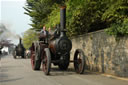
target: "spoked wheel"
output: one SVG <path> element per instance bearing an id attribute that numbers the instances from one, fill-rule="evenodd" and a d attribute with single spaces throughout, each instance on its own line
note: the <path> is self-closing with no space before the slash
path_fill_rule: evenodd
<path id="1" fill-rule="evenodd" d="M 34 66 L 35 62 L 35 54 L 33 50 L 31 50 L 31 62 L 32 68 L 34 71 L 35 64 Z"/>
<path id="2" fill-rule="evenodd" d="M 42 67 L 45 74 L 45 75 L 49 75 L 50 74 L 51 64 L 51 57 L 50 50 L 47 48 L 45 48 L 44 51 L 42 62 Z"/>
<path id="3" fill-rule="evenodd" d="M 32 69 L 35 70 L 39 70 L 40 69 L 41 61 L 41 60 L 36 58 L 40 55 L 38 53 L 39 49 L 38 51 L 36 45 L 34 49 L 31 49 L 31 61 Z"/>
<path id="4" fill-rule="evenodd" d="M 77 49 L 75 52 L 74 57 L 74 67 L 76 72 L 80 74 L 83 74 L 84 73 L 85 65 L 85 57 L 84 53 L 81 49 Z"/>

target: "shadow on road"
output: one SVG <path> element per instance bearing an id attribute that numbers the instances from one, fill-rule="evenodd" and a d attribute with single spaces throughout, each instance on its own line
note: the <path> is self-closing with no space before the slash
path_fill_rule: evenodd
<path id="1" fill-rule="evenodd" d="M 75 74 L 75 72 L 73 68 L 69 68 L 65 71 L 63 70 L 58 69 L 60 68 L 52 68 L 50 74 L 50 76 L 64 76 L 71 75 Z"/>
<path id="2" fill-rule="evenodd" d="M 1 79 L 0 77 L 0 81 L 1 83 L 4 82 L 9 82 L 19 80 L 23 79 L 22 76 L 21 78 L 17 78 L 9 79 Z"/>
<path id="3" fill-rule="evenodd" d="M 76 73 L 74 69 L 75 68 L 68 68 L 66 71 L 62 70 L 61 70 L 57 67 L 52 67 L 50 73 L 49 77 L 50 76 L 62 76 L 75 75 L 76 75 L 78 74 Z M 98 73 L 87 71 L 86 68 L 84 74 L 79 74 L 77 75 L 93 75 L 98 75 L 102 73 Z M 44 72 L 41 70 L 43 69 L 39 70 L 40 71 Z"/>

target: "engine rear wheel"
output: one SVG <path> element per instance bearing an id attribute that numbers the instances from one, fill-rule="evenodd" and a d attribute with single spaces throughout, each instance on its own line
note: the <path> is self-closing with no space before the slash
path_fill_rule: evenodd
<path id="1" fill-rule="evenodd" d="M 40 50 L 36 49 L 39 47 L 35 46 L 34 49 L 32 47 L 31 52 L 31 61 L 32 69 L 35 70 L 40 70 L 41 62 L 42 61 L 36 58 L 39 56 L 38 51 Z"/>
<path id="2" fill-rule="evenodd" d="M 42 62 L 42 67 L 45 74 L 45 75 L 49 75 L 50 74 L 51 64 L 51 54 L 49 48 L 45 48 L 44 51 Z"/>
<path id="3" fill-rule="evenodd" d="M 83 74 L 84 73 L 85 65 L 85 57 L 84 53 L 81 49 L 77 49 L 75 52 L 74 57 L 74 67 L 76 72 L 80 74 Z"/>

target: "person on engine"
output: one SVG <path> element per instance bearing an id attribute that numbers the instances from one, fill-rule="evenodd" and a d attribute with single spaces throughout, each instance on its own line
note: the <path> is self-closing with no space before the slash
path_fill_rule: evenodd
<path id="1" fill-rule="evenodd" d="M 45 44 L 46 42 L 47 37 L 48 39 L 48 31 L 47 31 L 45 26 L 43 26 L 43 28 L 40 33 L 40 38 L 39 39 L 40 41 L 44 41 Z"/>

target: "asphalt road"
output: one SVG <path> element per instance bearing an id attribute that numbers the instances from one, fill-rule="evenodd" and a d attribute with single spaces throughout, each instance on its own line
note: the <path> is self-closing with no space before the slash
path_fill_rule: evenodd
<path id="1" fill-rule="evenodd" d="M 85 74 L 81 75 L 75 73 L 73 69 L 70 66 L 68 71 L 61 71 L 57 69 L 57 67 L 52 68 L 51 75 L 46 77 L 42 71 L 43 70 L 37 71 L 33 71 L 31 68 L 30 59 L 13 59 L 13 57 L 11 56 L 5 56 L 7 57 L 3 57 L 0 62 L 0 85 L 128 85 L 128 81 L 118 79 L 111 77 L 107 77 L 100 74 L 85 72 Z"/>

